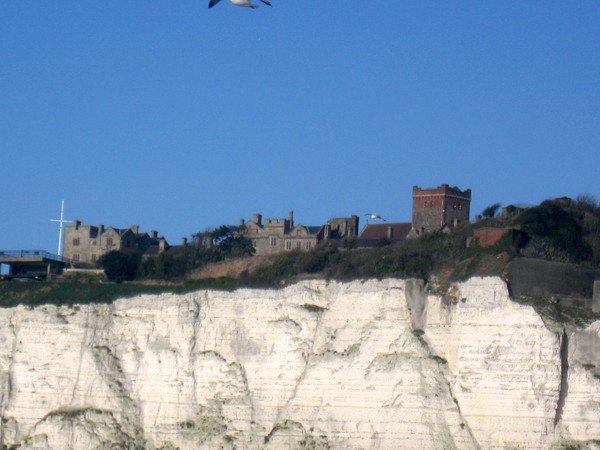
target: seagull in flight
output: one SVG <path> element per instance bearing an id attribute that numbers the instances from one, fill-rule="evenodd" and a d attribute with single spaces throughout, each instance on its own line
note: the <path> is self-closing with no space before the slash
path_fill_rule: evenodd
<path id="1" fill-rule="evenodd" d="M 252 3 L 248 0 L 228 0 L 232 3 L 238 6 L 254 8 L 258 8 L 258 5 Z M 208 7 L 209 8 L 211 8 L 221 1 L 222 0 L 210 0 Z M 270 6 L 272 6 L 270 2 L 267 0 L 259 0 L 262 2 Z"/>
<path id="2" fill-rule="evenodd" d="M 384 221 L 386 221 L 387 220 L 378 215 L 371 213 L 364 214 L 372 219 L 378 219 Z"/>

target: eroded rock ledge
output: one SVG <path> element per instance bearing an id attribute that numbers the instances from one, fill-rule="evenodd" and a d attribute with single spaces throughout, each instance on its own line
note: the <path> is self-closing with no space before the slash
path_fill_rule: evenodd
<path id="1" fill-rule="evenodd" d="M 110 448 L 113 444 L 128 448 L 408 448 L 547 448 L 565 443 L 600 449 L 600 320 L 584 330 L 550 331 L 532 307 L 511 302 L 504 282 L 497 278 L 476 278 L 453 287 L 457 303 L 449 305 L 441 297 L 427 292 L 420 280 L 390 280 L 344 283 L 306 281 L 282 290 L 240 290 L 233 293 L 202 291 L 185 295 L 144 296 L 120 300 L 111 305 L 89 305 L 71 308 L 49 306 L 32 309 L 23 307 L 0 310 L 0 445 L 22 448 Z"/>

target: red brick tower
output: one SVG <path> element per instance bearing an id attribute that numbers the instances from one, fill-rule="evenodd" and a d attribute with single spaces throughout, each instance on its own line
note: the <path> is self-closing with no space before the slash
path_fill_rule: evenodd
<path id="1" fill-rule="evenodd" d="M 413 233 L 420 234 L 427 232 L 439 231 L 446 226 L 453 227 L 461 223 L 469 223 L 470 213 L 471 190 L 469 189 L 462 191 L 456 187 L 451 187 L 444 183 L 441 187 L 422 189 L 417 186 L 413 186 L 413 200 L 412 223 Z"/>

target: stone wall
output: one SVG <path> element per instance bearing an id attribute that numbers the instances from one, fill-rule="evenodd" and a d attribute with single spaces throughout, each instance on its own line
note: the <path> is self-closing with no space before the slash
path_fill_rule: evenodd
<path id="1" fill-rule="evenodd" d="M 586 306 L 591 305 L 591 299 L 593 295 L 594 280 L 598 275 L 596 271 L 578 266 L 574 264 L 548 261 L 529 258 L 516 258 L 507 265 L 506 272 L 507 281 L 511 290 L 511 294 L 518 297 L 523 296 L 553 297 L 565 301 L 582 300 Z"/>
<path id="2" fill-rule="evenodd" d="M 75 221 L 75 225 L 69 225 L 64 228 L 65 235 L 63 251 L 65 258 L 75 264 L 85 266 L 94 266 L 99 258 L 105 253 L 116 250 L 124 252 L 139 251 L 143 251 L 153 243 L 157 243 L 157 231 L 152 231 L 152 237 L 145 233 L 139 233 L 139 227 L 134 225 L 127 229 L 119 229 L 102 225 L 95 226 L 89 225 L 82 225 L 80 221 Z"/>
<path id="3" fill-rule="evenodd" d="M 262 215 L 254 214 L 252 220 L 247 222 L 240 221 L 246 228 L 246 237 L 251 240 L 256 251 L 256 255 L 270 255 L 295 250 L 311 250 L 320 242 L 327 239 L 342 239 L 356 236 L 358 231 L 359 217 L 355 216 L 330 219 L 324 226 L 304 226 L 300 224 L 294 224 L 293 211 L 290 211 L 288 220 L 284 218 L 274 219 L 268 218 L 263 220 Z"/>

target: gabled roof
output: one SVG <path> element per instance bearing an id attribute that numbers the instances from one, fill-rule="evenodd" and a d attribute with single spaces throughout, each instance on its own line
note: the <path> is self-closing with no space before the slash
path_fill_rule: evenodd
<path id="1" fill-rule="evenodd" d="M 316 233 L 311 233 L 310 227 L 311 228 L 315 228 L 313 227 L 306 226 L 299 224 L 295 226 L 287 233 L 285 233 L 289 236 L 307 236 Z"/>
<path id="2" fill-rule="evenodd" d="M 412 227 L 412 223 L 408 222 L 404 223 L 392 223 L 370 224 L 365 225 L 358 237 L 360 241 L 378 241 L 387 239 L 394 241 L 406 239 Z M 390 238 L 390 229 L 391 230 L 391 240 Z"/>
<path id="3" fill-rule="evenodd" d="M 306 227 L 311 235 L 313 235 L 318 234 L 323 227 L 324 226 L 306 226 Z"/>

